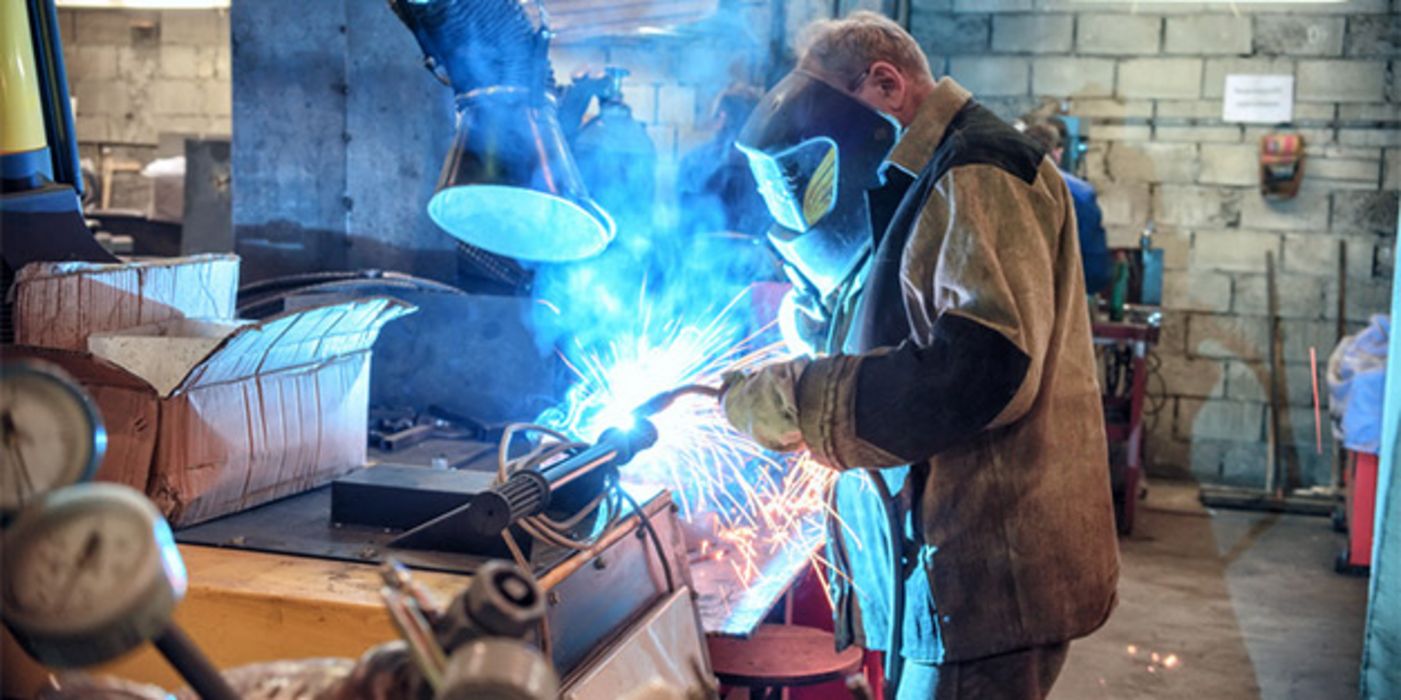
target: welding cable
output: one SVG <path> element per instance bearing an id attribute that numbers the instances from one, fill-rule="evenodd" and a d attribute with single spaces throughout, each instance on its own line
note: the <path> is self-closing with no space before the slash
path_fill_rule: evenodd
<path id="1" fill-rule="evenodd" d="M 548 427 L 534 424 L 517 423 L 508 425 L 503 431 L 498 447 L 497 482 L 504 483 L 514 472 L 524 469 L 536 469 L 560 456 L 588 447 L 587 443 L 578 442 L 561 432 Z M 573 515 L 563 520 L 555 520 L 542 514 L 522 519 L 517 525 L 533 538 L 563 548 L 579 551 L 591 548 L 598 538 L 576 539 L 568 532 L 589 517 L 595 516 L 600 508 L 606 508 L 606 525 L 598 531 L 605 532 L 618 520 L 621 510 L 617 494 L 619 490 L 614 484 L 606 487 L 601 493 Z M 537 433 L 556 442 L 537 445 L 524 455 L 513 459 L 509 457 L 510 444 L 517 433 Z"/>
<path id="2" fill-rule="evenodd" d="M 643 510 L 633 496 L 620 486 L 616 489 L 622 494 L 623 499 L 627 502 L 639 521 L 642 528 L 651 540 L 660 565 L 662 567 L 667 587 L 668 594 L 675 592 L 676 586 L 669 560 L 659 536 L 652 524 L 650 518 Z"/>
<path id="3" fill-rule="evenodd" d="M 905 602 L 905 568 L 903 562 L 903 525 L 897 505 L 888 486 L 878 471 L 873 469 L 867 471 L 877 490 L 882 503 L 882 508 L 887 521 L 888 537 L 893 570 L 892 615 L 888 629 L 888 636 L 885 662 L 886 698 L 895 698 L 903 669 L 902 655 Z"/>
<path id="4" fill-rule="evenodd" d="M 1165 408 L 1168 401 L 1166 382 L 1161 370 L 1162 361 L 1156 350 L 1147 354 L 1145 364 L 1147 368 L 1148 376 L 1146 383 L 1145 397 L 1148 405 L 1144 410 L 1145 416 L 1151 419 L 1149 423 L 1150 429 L 1148 434 L 1153 434 L 1152 427 L 1156 426 L 1157 419 Z M 1159 387 L 1157 391 L 1153 390 L 1154 383 Z"/>
<path id="5" fill-rule="evenodd" d="M 711 397 L 718 400 L 723 397 L 724 387 L 715 387 L 699 384 L 687 384 L 655 395 L 642 404 L 633 409 L 632 413 L 641 418 L 649 418 L 666 409 L 681 397 L 690 395 Z"/>

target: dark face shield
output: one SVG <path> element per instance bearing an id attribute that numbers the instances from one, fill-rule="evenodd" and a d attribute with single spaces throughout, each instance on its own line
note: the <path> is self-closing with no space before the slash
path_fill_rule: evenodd
<path id="1" fill-rule="evenodd" d="M 806 72 L 794 70 L 767 94 L 748 121 L 735 144 L 747 157 L 761 193 L 777 225 L 768 237 L 793 270 L 824 297 L 832 293 L 852 272 L 870 248 L 872 237 L 867 191 L 881 186 L 880 167 L 897 139 L 899 126 L 894 120 Z"/>
<path id="2" fill-rule="evenodd" d="M 836 144 L 830 139 L 823 137 L 808 141 L 782 152 L 772 155 L 737 144 L 738 148 L 747 156 L 759 190 L 771 215 L 780 226 L 798 233 L 807 232 L 834 209 L 836 201 L 836 179 L 840 166 Z"/>

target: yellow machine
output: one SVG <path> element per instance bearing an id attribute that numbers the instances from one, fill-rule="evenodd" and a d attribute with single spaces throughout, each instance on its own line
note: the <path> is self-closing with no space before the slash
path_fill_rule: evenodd
<path id="1" fill-rule="evenodd" d="M 13 159 L 33 157 L 29 154 L 46 151 L 48 146 L 39 94 L 38 78 L 29 30 L 30 25 L 28 9 L 23 2 L 8 2 L 0 4 L 0 151 L 7 163 Z M 8 166 L 5 177 L 9 177 Z"/>
<path id="2" fill-rule="evenodd" d="M 80 200 L 82 181 L 54 0 L 6 0 L 0 3 L 0 258 L 0 294 L 8 290 L 15 272 L 26 264 L 39 261 L 76 261 L 113 262 L 117 259 L 100 246 L 85 226 Z M 0 312 L 0 340 L 8 341 L 11 333 L 8 303 Z"/>

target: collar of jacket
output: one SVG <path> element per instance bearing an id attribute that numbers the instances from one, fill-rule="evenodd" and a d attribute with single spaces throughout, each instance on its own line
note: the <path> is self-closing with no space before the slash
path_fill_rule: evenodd
<path id="1" fill-rule="evenodd" d="M 953 118 L 968 102 L 972 97 L 971 93 L 948 76 L 936 81 L 934 88 L 917 111 L 914 121 L 905 131 L 889 156 L 888 162 L 913 175 L 920 173 L 927 164 Z"/>

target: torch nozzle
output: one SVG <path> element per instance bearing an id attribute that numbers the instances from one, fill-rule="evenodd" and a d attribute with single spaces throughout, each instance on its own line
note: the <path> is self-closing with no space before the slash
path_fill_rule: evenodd
<path id="1" fill-rule="evenodd" d="M 653 416 L 664 410 L 682 396 L 694 394 L 719 398 L 722 390 L 718 387 L 714 387 L 698 384 L 688 384 L 657 394 L 632 410 L 633 415 L 644 418 Z"/>

